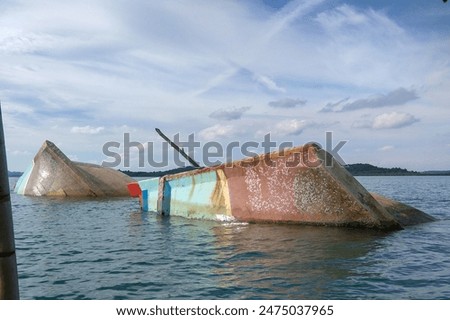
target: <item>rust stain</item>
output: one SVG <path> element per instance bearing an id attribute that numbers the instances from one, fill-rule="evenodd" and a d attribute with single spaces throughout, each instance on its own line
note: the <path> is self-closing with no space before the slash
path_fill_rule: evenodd
<path id="1" fill-rule="evenodd" d="M 189 199 L 194 199 L 196 192 L 209 192 L 211 205 L 194 203 L 173 199 L 170 205 L 171 209 L 178 208 L 184 216 L 199 218 L 207 218 L 213 215 L 225 215 L 241 221 L 281 222 L 311 224 L 345 226 L 357 226 L 383 228 L 401 228 L 395 219 L 343 168 L 334 160 L 332 166 L 326 168 L 323 163 L 330 155 L 312 143 L 301 146 L 237 161 L 214 167 L 206 168 L 165 176 L 165 181 L 190 177 L 192 182 Z M 214 186 L 206 191 L 199 187 L 195 176 L 214 171 L 217 179 Z M 161 202 L 164 194 L 160 189 L 159 197 Z M 162 179 L 159 187 L 164 184 Z"/>
<path id="2" fill-rule="evenodd" d="M 216 183 L 213 191 L 211 197 L 211 201 L 214 207 L 218 207 L 222 213 L 228 216 L 232 216 L 231 209 L 229 193 L 227 179 L 222 169 L 216 169 Z"/>
<path id="3" fill-rule="evenodd" d="M 195 191 L 196 183 L 196 176 L 192 175 L 191 178 L 192 182 L 191 180 L 191 186 L 189 195 L 189 199 L 192 199 L 193 195 Z"/>
<path id="4" fill-rule="evenodd" d="M 279 153 L 258 156 L 257 159 L 249 159 L 235 163 L 238 165 L 244 162 L 245 166 L 225 168 L 225 172 L 228 178 L 233 216 L 242 221 L 290 222 L 310 224 L 337 225 L 355 225 L 374 227 L 397 227 L 396 222 L 385 215 L 386 211 L 374 201 L 370 195 L 362 200 L 356 197 L 350 190 L 357 187 L 358 182 L 352 177 L 343 176 L 342 181 L 337 180 L 329 171 L 340 171 L 339 164 L 334 160 L 335 167 L 327 168 L 323 165 L 326 154 L 313 143 L 302 147 L 292 148 Z M 363 194 L 368 194 L 367 190 L 363 189 Z M 258 165 L 251 167 L 249 163 Z"/>

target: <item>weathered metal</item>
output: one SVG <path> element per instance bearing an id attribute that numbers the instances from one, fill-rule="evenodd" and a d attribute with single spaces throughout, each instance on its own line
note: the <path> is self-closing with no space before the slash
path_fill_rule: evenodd
<path id="1" fill-rule="evenodd" d="M 173 175 L 165 177 L 164 182 L 162 206 L 162 212 L 189 218 L 224 220 L 228 220 L 232 219 L 230 202 L 228 195 L 228 190 L 227 181 L 221 169 L 211 170 L 206 169 L 194 174 L 187 174 Z"/>
<path id="2" fill-rule="evenodd" d="M 19 299 L 19 292 L 16 257 L 12 211 L 11 207 L 10 192 L 6 156 L 6 152 L 3 127 L 3 123 L 0 104 L 0 300 L 9 299 Z"/>
<path id="3" fill-rule="evenodd" d="M 435 218 L 429 215 L 418 209 L 408 205 L 392 199 L 387 198 L 375 193 L 371 193 L 374 198 L 391 214 L 393 215 L 396 220 L 400 223 L 402 227 L 405 227 L 422 223 L 430 222 L 436 220 Z"/>
<path id="4" fill-rule="evenodd" d="M 236 220 L 250 222 L 279 222 L 337 226 L 348 226 L 387 229 L 400 229 L 399 215 L 395 216 L 392 211 L 399 207 L 390 205 L 386 207 L 381 204 L 343 167 L 324 150 L 313 144 L 303 146 L 213 167 L 164 176 L 158 182 L 145 180 L 139 182 L 142 193 L 141 200 L 143 209 L 161 213 L 199 219 L 226 220 Z M 419 215 L 418 210 L 406 210 L 410 215 Z M 149 192 L 153 194 L 153 197 L 145 196 Z M 158 189 L 158 198 L 156 199 L 156 189 Z"/>
<path id="5" fill-rule="evenodd" d="M 49 141 L 45 141 L 40 149 L 34 158 L 33 162 L 16 183 L 15 192 L 19 194 L 37 196 L 46 196 L 101 197 L 124 196 L 128 195 L 127 184 L 135 180 L 116 170 L 92 164 L 71 161 L 56 145 Z"/>

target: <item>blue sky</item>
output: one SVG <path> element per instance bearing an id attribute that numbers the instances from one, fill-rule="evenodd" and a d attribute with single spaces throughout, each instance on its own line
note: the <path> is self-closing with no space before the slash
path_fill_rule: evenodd
<path id="1" fill-rule="evenodd" d="M 325 131 L 331 131 L 335 142 L 348 140 L 339 153 L 346 163 L 367 162 L 375 165 L 420 170 L 450 168 L 450 5 L 438 0 L 356 1 L 286 0 L 234 1 L 189 1 L 23 0 L 2 0 L 0 4 L 0 92 L 10 170 L 24 170 L 45 139 L 51 140 L 74 160 L 98 163 L 108 159 L 102 152 L 102 146 L 109 141 L 123 142 L 123 135 L 126 131 L 135 142 L 162 141 L 153 130 L 157 126 L 170 136 L 179 133 L 183 138 L 194 132 L 198 141 L 216 140 L 225 145 L 231 141 L 261 141 L 268 131 L 276 141 L 292 141 L 297 146 L 313 140 L 325 145 Z M 137 169 L 136 151 L 131 160 L 132 169 Z M 194 157 L 201 159 L 200 150 Z"/>

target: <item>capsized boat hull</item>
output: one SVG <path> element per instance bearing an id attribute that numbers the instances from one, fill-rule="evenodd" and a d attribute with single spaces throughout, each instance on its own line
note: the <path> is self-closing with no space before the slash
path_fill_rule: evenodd
<path id="1" fill-rule="evenodd" d="M 304 146 L 242 160 L 214 167 L 201 169 L 140 181 L 129 185 L 129 189 L 134 189 L 134 194 L 139 196 L 142 209 L 146 211 L 154 211 L 167 215 L 173 215 L 199 219 L 226 220 L 235 220 L 247 222 L 277 222 L 337 226 L 365 227 L 383 229 L 401 229 L 402 223 L 389 210 L 378 201 L 342 166 L 325 151 L 313 143 Z M 135 192 L 138 186 L 141 192 Z"/>
<path id="2" fill-rule="evenodd" d="M 94 197 L 103 197 L 128 196 L 127 184 L 134 180 L 119 171 L 93 164 L 77 162 L 72 161 L 53 143 L 46 140 L 34 158 L 32 163 L 16 183 L 15 192 L 19 194 L 33 196 Z"/>

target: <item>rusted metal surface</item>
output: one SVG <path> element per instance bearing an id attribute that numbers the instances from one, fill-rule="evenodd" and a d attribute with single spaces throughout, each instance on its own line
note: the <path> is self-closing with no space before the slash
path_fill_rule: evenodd
<path id="1" fill-rule="evenodd" d="M 332 156 L 313 143 L 304 146 L 242 160 L 210 168 L 206 168 L 165 176 L 160 179 L 158 187 L 157 211 L 161 213 L 201 219 L 227 220 L 234 219 L 247 222 L 278 222 L 320 225 L 363 227 L 385 229 L 402 229 L 401 223 L 397 219 L 405 219 L 402 215 L 394 214 L 400 205 L 382 205 L 344 168 L 335 161 L 330 162 Z M 412 214 L 409 210 L 404 210 L 406 216 Z M 325 158 L 329 161 L 325 166 Z"/>
<path id="2" fill-rule="evenodd" d="M 311 145 L 286 150 L 283 154 L 275 153 L 259 156 L 257 165 L 243 166 L 241 163 L 230 168 L 225 168 L 225 173 L 228 179 L 233 216 L 243 221 L 290 222 L 313 224 L 345 226 L 360 226 L 380 228 L 399 228 L 398 224 L 386 210 L 374 200 L 372 196 L 344 169 L 335 161 L 328 168 L 324 163 L 326 152 Z"/>
<path id="3" fill-rule="evenodd" d="M 433 217 L 418 209 L 403 203 L 382 196 L 378 194 L 371 193 L 374 198 L 398 221 L 404 227 L 435 221 L 436 219 Z"/>
<path id="4" fill-rule="evenodd" d="M 73 162 L 58 148 L 51 141 L 45 141 L 35 157 L 31 166 L 23 175 L 16 185 L 15 191 L 20 194 L 36 196 L 73 196 L 80 197 L 91 196 L 95 197 L 124 196 L 128 195 L 127 184 L 135 180 L 122 173 L 113 169 L 87 163 Z"/>

